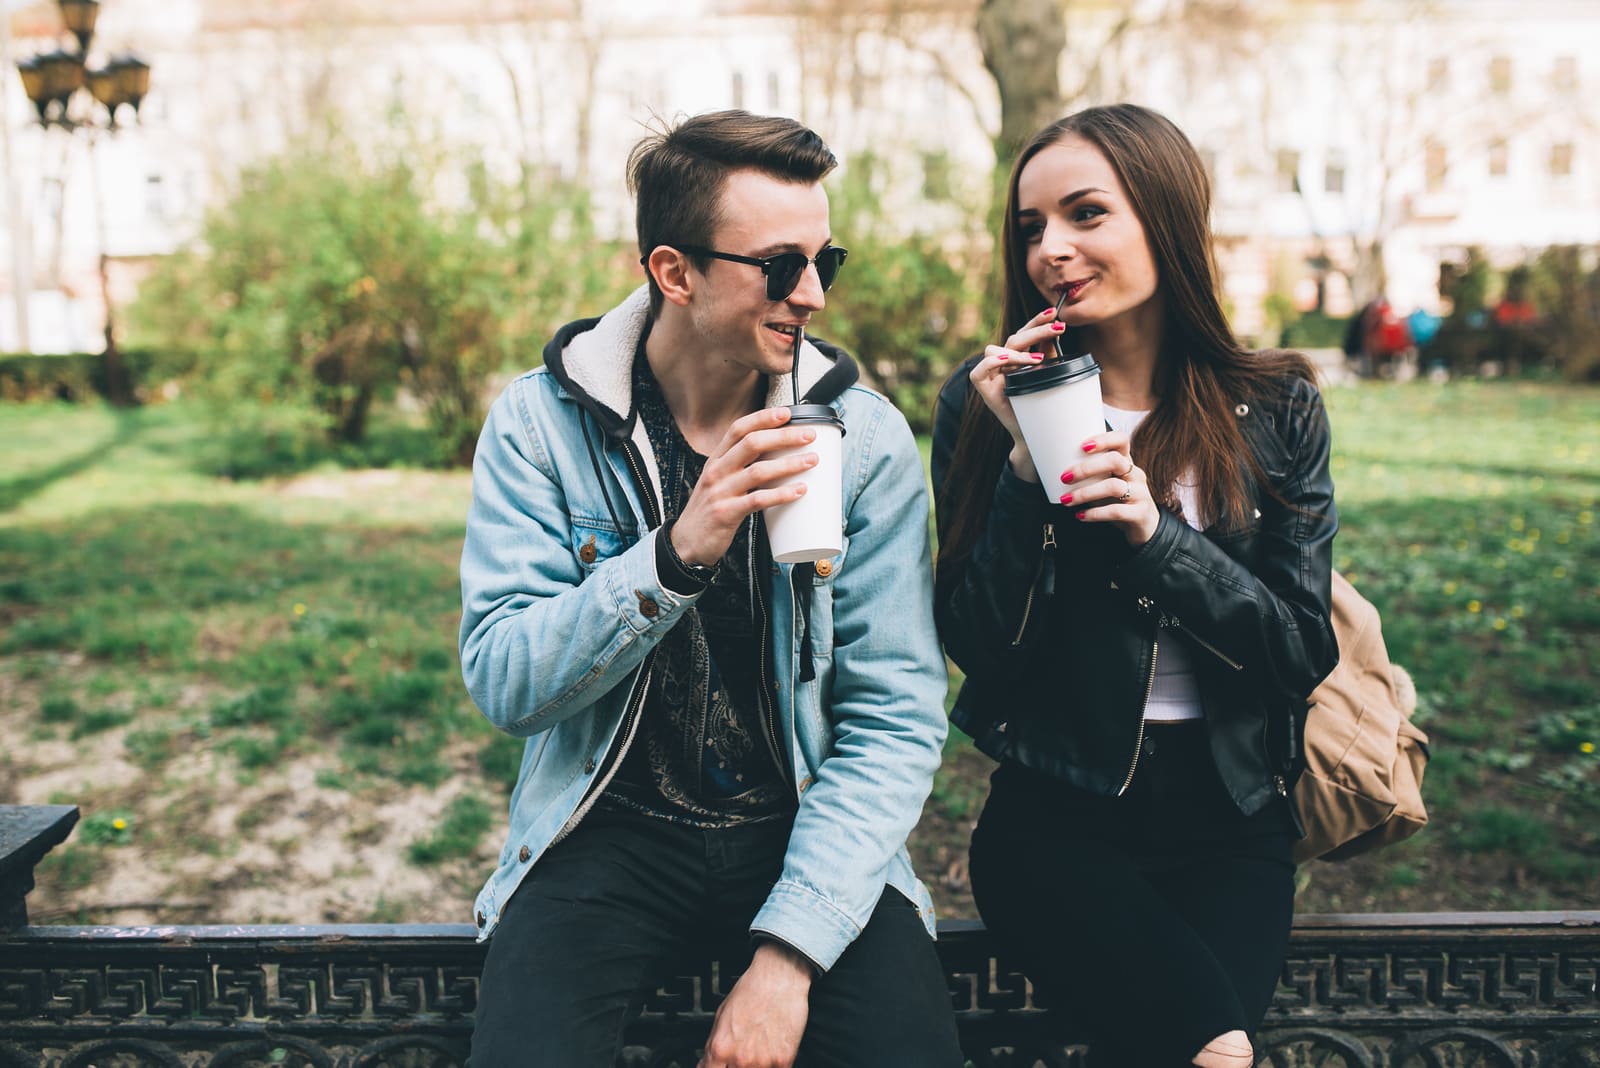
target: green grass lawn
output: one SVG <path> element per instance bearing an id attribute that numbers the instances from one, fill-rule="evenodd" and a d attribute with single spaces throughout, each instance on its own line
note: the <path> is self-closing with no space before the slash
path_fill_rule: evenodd
<path id="1" fill-rule="evenodd" d="M 127 881 L 151 869 L 156 900 L 203 898 L 294 882 L 320 914 L 280 913 L 251 897 L 219 898 L 250 914 L 195 911 L 166 919 L 461 920 L 494 853 L 521 745 L 489 730 L 464 696 L 456 662 L 457 562 L 470 485 L 466 472 L 318 469 L 280 481 L 231 482 L 204 475 L 205 423 L 183 403 L 119 414 L 103 408 L 0 406 L 0 730 L 0 801 L 80 803 L 86 822 L 44 865 L 33 911 L 68 904 L 76 917 L 117 921 Z M 1420 837 L 1370 859 L 1303 870 L 1303 909 L 1546 907 L 1589 905 L 1600 866 L 1600 667 L 1600 538 L 1594 519 L 1600 492 L 1600 391 L 1550 385 L 1407 383 L 1330 389 L 1342 524 L 1336 562 L 1382 610 L 1392 656 L 1414 673 L 1423 702 L 1417 718 L 1436 743 L 1425 789 L 1435 821 Z M 970 913 L 959 861 L 984 791 L 985 760 L 957 740 L 914 846 L 948 914 Z M 344 895 L 315 896 L 320 885 L 345 885 Z"/>

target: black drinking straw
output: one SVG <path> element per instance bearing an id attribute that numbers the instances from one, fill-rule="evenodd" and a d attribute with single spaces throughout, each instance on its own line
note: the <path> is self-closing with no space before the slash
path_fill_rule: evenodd
<path id="1" fill-rule="evenodd" d="M 1061 309 L 1064 305 L 1070 291 L 1070 287 L 1063 290 L 1056 306 L 1053 321 L 1059 322 L 1060 313 Z M 1062 349 L 1062 335 L 1058 334 L 1054 341 L 1054 346 L 1056 353 L 1057 359 L 1065 359 L 1066 355 Z"/>
<path id="2" fill-rule="evenodd" d="M 799 406 L 800 398 L 798 387 L 798 368 L 800 357 L 801 347 L 803 343 L 803 327 L 797 325 L 793 350 L 791 376 L 793 403 Z"/>

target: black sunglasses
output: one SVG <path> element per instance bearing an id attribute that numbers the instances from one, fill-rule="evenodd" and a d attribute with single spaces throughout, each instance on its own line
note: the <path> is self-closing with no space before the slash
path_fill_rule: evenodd
<path id="1" fill-rule="evenodd" d="M 678 246 L 682 252 L 760 267 L 766 279 L 766 296 L 769 301 L 781 301 L 789 297 L 797 287 L 808 265 L 815 263 L 822 291 L 827 291 L 833 283 L 848 254 L 845 248 L 829 245 L 821 250 L 815 258 L 809 258 L 800 252 L 787 252 L 764 258 L 756 258 L 726 253 L 699 246 Z"/>

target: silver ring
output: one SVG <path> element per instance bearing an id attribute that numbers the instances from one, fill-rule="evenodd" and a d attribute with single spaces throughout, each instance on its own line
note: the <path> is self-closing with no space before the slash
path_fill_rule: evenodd
<path id="1" fill-rule="evenodd" d="M 1131 500 L 1132 492 L 1132 487 L 1130 483 L 1126 487 L 1124 492 L 1119 499 L 1121 502 L 1126 503 Z"/>

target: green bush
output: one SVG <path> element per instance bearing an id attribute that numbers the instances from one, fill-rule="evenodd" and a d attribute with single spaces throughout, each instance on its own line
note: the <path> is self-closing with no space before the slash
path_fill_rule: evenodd
<path id="1" fill-rule="evenodd" d="M 903 234 L 903 219 L 891 218 L 874 186 L 875 176 L 871 158 L 856 160 L 833 197 L 833 231 L 851 253 L 815 329 L 821 336 L 842 345 L 856 357 L 873 383 L 894 402 L 917 432 L 929 431 L 938 388 L 955 364 L 983 348 L 999 317 L 984 297 L 990 245 L 982 233 L 983 215 L 958 208 L 953 200 L 934 209 L 961 218 L 954 232 Z"/>
<path id="2" fill-rule="evenodd" d="M 1310 311 L 1293 318 L 1285 325 L 1280 338 L 1280 345 L 1286 348 L 1303 349 L 1342 347 L 1350 318 L 1330 316 L 1320 311 Z"/>
<path id="3" fill-rule="evenodd" d="M 1585 266 L 1586 258 L 1593 264 L 1596 250 L 1567 245 L 1547 248 L 1527 267 L 1528 294 L 1543 317 L 1541 335 L 1550 363 L 1568 380 L 1578 382 L 1600 381 L 1600 265 Z"/>
<path id="4" fill-rule="evenodd" d="M 196 388 L 216 417 L 209 469 L 241 478 L 292 470 L 329 456 L 367 460 L 364 448 L 380 408 L 419 408 L 433 442 L 428 459 L 438 463 L 467 463 L 482 423 L 486 380 L 504 366 L 535 362 L 544 337 L 570 309 L 612 299 L 637 281 L 617 269 L 615 250 L 595 240 L 586 196 L 556 184 L 533 193 L 490 181 L 478 170 L 433 155 L 391 130 L 392 144 L 359 151 L 335 134 L 244 171 L 230 199 L 208 217 L 196 246 L 164 260 L 144 285 L 130 316 L 141 340 L 193 356 Z M 447 198 L 439 192 L 464 171 L 472 178 L 465 193 Z"/>

